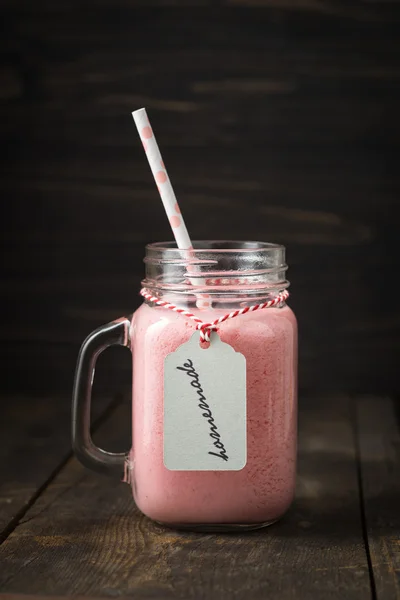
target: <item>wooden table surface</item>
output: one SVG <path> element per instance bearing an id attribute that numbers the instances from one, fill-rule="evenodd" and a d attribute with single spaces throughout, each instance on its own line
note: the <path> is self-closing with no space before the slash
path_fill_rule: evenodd
<path id="1" fill-rule="evenodd" d="M 400 438 L 395 404 L 390 397 L 352 397 L 344 395 L 321 395 L 300 399 L 298 484 L 295 504 L 282 521 L 264 530 L 242 534 L 206 534 L 179 532 L 159 526 L 141 515 L 135 507 L 128 486 L 95 474 L 83 468 L 71 454 L 69 435 L 69 398 L 15 398 L 4 401 L 5 413 L 1 423 L 0 545 L 0 599 L 29 596 L 131 597 L 137 599 L 201 598 L 213 600 L 250 598 L 309 599 L 372 599 L 387 600 L 400 598 Z M 122 450 L 128 447 L 130 412 L 128 400 L 98 398 L 94 426 L 96 441 L 112 450 Z"/>

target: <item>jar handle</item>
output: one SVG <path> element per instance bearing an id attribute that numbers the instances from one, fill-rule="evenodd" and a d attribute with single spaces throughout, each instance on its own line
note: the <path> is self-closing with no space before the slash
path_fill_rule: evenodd
<path id="1" fill-rule="evenodd" d="M 78 357 L 74 383 L 72 403 L 72 446 L 75 454 L 83 465 L 97 472 L 122 478 L 124 473 L 124 468 L 128 453 L 114 453 L 108 452 L 96 446 L 93 442 L 90 431 L 91 404 L 92 388 L 94 378 L 96 362 L 99 355 L 107 348 L 114 345 L 120 345 L 130 348 L 130 321 L 127 317 L 123 317 L 98 328 L 90 334 L 82 344 Z"/>

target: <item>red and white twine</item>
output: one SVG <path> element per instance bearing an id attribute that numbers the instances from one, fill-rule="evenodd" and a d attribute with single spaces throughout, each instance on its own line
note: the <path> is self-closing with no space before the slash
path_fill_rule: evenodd
<path id="1" fill-rule="evenodd" d="M 217 331 L 219 325 L 229 319 L 251 312 L 262 309 L 274 307 L 287 300 L 289 293 L 286 289 L 267 302 L 257 304 L 239 309 L 222 316 L 211 322 L 204 322 L 192 313 L 171 303 L 165 301 L 151 294 L 148 289 L 142 288 L 140 293 L 144 298 L 158 306 L 169 309 L 182 315 L 192 320 L 197 324 L 196 329 L 200 331 L 200 336 L 201 342 L 210 342 L 210 331 Z"/>

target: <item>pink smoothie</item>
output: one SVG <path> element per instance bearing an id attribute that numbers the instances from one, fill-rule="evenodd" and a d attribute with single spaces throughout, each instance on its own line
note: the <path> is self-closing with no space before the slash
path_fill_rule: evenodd
<path id="1" fill-rule="evenodd" d="M 289 307 L 279 309 L 271 308 L 245 314 L 222 324 L 219 331 L 220 338 L 245 356 L 247 372 L 247 464 L 241 471 L 170 471 L 163 465 L 163 370 L 165 357 L 189 339 L 194 330 L 194 323 L 169 310 L 142 304 L 132 319 L 133 359 L 133 446 L 131 452 L 133 494 L 139 509 L 151 519 L 169 524 L 224 523 L 250 524 L 273 521 L 282 516 L 292 501 L 295 486 L 297 401 L 297 328 L 295 316 Z M 203 321 L 212 320 L 228 311 L 215 309 L 211 312 L 200 311 L 199 316 Z"/>

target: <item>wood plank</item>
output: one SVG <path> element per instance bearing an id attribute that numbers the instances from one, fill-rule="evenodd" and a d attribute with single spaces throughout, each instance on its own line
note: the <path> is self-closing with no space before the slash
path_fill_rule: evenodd
<path id="1" fill-rule="evenodd" d="M 368 397 L 359 400 L 357 404 L 358 438 L 361 466 L 361 477 L 368 542 L 377 600 L 400 600 L 400 449 L 399 406 L 389 397 L 379 399 Z"/>
<path id="2" fill-rule="evenodd" d="M 45 397 L 17 397 L 3 395 L 0 400 L 2 407 L 2 416 L 0 423 L 0 540 L 4 538 L 46 483 L 54 477 L 58 470 L 71 454 L 71 422 L 71 396 Z M 95 395 L 93 406 L 93 417 L 95 422 L 111 403 L 111 397 Z"/>
<path id="3" fill-rule="evenodd" d="M 398 4 L 398 0 L 381 0 L 368 4 L 352 1 L 344 3 L 337 2 L 337 3 L 324 0 L 225 0 L 228 5 L 255 7 L 273 8 L 288 11 L 304 11 L 308 13 L 319 13 L 323 15 L 334 16 L 364 20 L 369 20 L 378 19 L 384 9 L 388 12 L 394 5 Z"/>
<path id="4" fill-rule="evenodd" d="M 363 18 L 347 21 L 346 11 L 351 15 L 351 8 L 342 6 L 343 20 L 321 15 L 317 9 L 304 19 L 294 8 L 279 18 L 274 8 L 205 10 L 194 8 L 181 11 L 124 8 L 125 20 L 113 7 L 101 7 L 96 13 L 63 8 L 50 8 L 42 14 L 37 9 L 10 16 L 11 22 L 17 21 L 17 30 L 28 31 L 33 41 L 18 38 L 18 51 L 24 55 L 30 51 L 30 67 L 33 77 L 27 84 L 35 88 L 30 104 L 13 101 L 1 121 L 7 132 L 24 133 L 24 141 L 50 142 L 58 146 L 61 121 L 63 128 L 63 143 L 99 145 L 132 148 L 132 132 L 129 113 L 133 106 L 145 103 L 157 113 L 164 113 L 164 130 L 158 134 L 164 148 L 166 136 L 180 146 L 229 146 L 280 145 L 284 147 L 314 143 L 343 142 L 359 143 L 361 151 L 365 146 L 365 128 L 370 120 L 370 139 L 395 140 L 396 120 L 392 119 L 398 103 L 397 81 L 399 74 L 396 33 L 391 23 L 399 21 L 400 11 L 394 6 L 389 16 L 373 7 L 364 7 L 364 11 L 374 11 L 376 18 L 363 23 Z M 23 100 L 24 82 L 18 66 L 11 60 L 4 73 L 5 83 L 10 80 L 12 89 L 20 89 Z M 178 20 L 180 26 L 175 36 L 169 36 Z M 207 45 L 203 44 L 203 31 L 207 31 Z M 138 96 L 137 79 L 143 92 Z"/>
<path id="5" fill-rule="evenodd" d="M 208 600 L 252 597 L 256 600 L 272 595 L 281 599 L 364 599 L 370 596 L 369 576 L 360 518 L 355 447 L 348 400 L 342 397 L 320 397 L 301 401 L 299 452 L 299 472 L 296 502 L 282 522 L 267 529 L 249 534 L 217 535 L 178 532 L 158 526 L 139 514 L 133 503 L 128 486 L 88 473 L 73 458 L 27 514 L 25 518 L 0 549 L 3 573 L 0 577 L 0 591 L 7 593 L 35 593 L 59 595 L 89 595 L 128 596 L 136 599 L 203 598 Z M 124 405 L 102 429 L 103 445 L 121 445 L 126 429 L 128 407 Z"/>
<path id="6" fill-rule="evenodd" d="M 224 0 L 199 7 L 197 0 L 158 0 L 96 0 L 96 10 L 90 10 L 89 3 L 4 0 L 4 55 L 0 69 L 0 135 L 6 155 L 1 183 L 4 215 L 0 222 L 4 252 L 0 282 L 0 301 L 8 307 L 0 317 L 1 359 L 9 375 L 9 385 L 30 393 L 31 380 L 35 389 L 65 391 L 71 378 L 76 350 L 86 333 L 114 311 L 131 311 L 137 304 L 144 242 L 172 237 L 130 115 L 133 107 L 146 104 L 193 238 L 253 238 L 281 242 L 288 246 L 289 278 L 293 282 L 291 302 L 301 323 L 300 379 L 307 388 L 390 391 L 399 388 L 397 365 L 375 349 L 399 350 L 400 327 L 394 302 L 380 316 L 376 303 L 391 276 L 400 269 L 397 247 L 398 230 L 400 65 L 398 47 L 400 2 L 301 0 Z M 52 376 L 42 377 L 40 363 L 53 367 Z M 34 317 L 25 320 L 26 305 Z M 336 303 L 338 289 L 345 302 Z"/>
<path id="7" fill-rule="evenodd" d="M 190 7 L 211 5 L 216 0 L 114 0 L 113 6 L 115 10 L 130 9 L 135 9 L 139 7 L 157 8 L 166 7 L 174 7 L 181 6 Z M 17 9 L 21 11 L 29 9 L 29 7 L 24 0 L 1 0 L 0 5 L 2 9 L 6 8 Z M 60 0 L 54 8 L 58 12 L 74 12 L 80 6 L 71 1 Z M 41 1 L 37 7 L 39 13 L 48 14 L 53 7 Z M 96 0 L 96 8 L 100 8 L 104 6 L 109 6 L 106 0 Z"/>
<path id="8" fill-rule="evenodd" d="M 376 355 L 376 348 L 388 348 L 397 353 L 400 342 L 400 324 L 395 303 L 389 306 L 384 315 L 377 312 L 376 299 L 385 283 L 387 269 L 399 269 L 398 253 L 387 254 L 386 245 L 395 244 L 397 229 L 385 222 L 393 196 L 378 185 L 374 171 L 363 177 L 363 165 L 348 154 L 330 165 L 320 159 L 314 172 L 310 154 L 295 168 L 293 155 L 263 168 L 264 159 L 269 163 L 271 156 L 259 155 L 252 167 L 248 158 L 241 165 L 231 152 L 232 165 L 215 151 L 208 152 L 215 160 L 206 179 L 202 179 L 202 153 L 198 151 L 185 154 L 181 175 L 179 154 L 174 152 L 171 157 L 176 183 L 185 201 L 185 218 L 193 237 L 201 237 L 204 224 L 197 216 L 204 210 L 213 212 L 215 218 L 208 227 L 209 237 L 242 237 L 244 230 L 256 238 L 283 241 L 288 245 L 289 278 L 292 284 L 291 304 L 295 310 L 303 332 L 300 359 L 300 379 L 306 388 L 388 391 L 399 383 L 395 361 L 388 362 L 383 352 Z M 4 303 L 12 297 L 9 308 L 0 318 L 4 353 L 3 360 L 10 372 L 29 370 L 37 385 L 55 385 L 56 390 L 67 389 L 79 345 L 89 331 L 111 318 L 134 311 L 139 301 L 138 291 L 143 273 L 142 257 L 150 229 L 139 231 L 132 225 L 137 221 L 151 224 L 151 239 L 170 238 L 169 226 L 162 211 L 153 211 L 159 202 L 155 191 L 145 190 L 145 179 L 152 188 L 151 173 L 130 168 L 130 161 L 120 155 L 107 164 L 106 153 L 102 153 L 99 165 L 101 173 L 96 183 L 94 162 L 88 175 L 81 154 L 76 162 L 71 158 L 56 157 L 43 167 L 43 178 L 31 174 L 13 197 L 16 206 L 41 207 L 45 214 L 59 215 L 52 224 L 49 219 L 32 230 L 30 213 L 18 218 L 19 232 L 5 232 L 5 273 L 0 284 L 0 297 Z M 36 375 L 31 358 L 32 346 L 36 357 L 55 366 L 54 379 Z M 21 329 L 19 325 L 27 297 L 34 317 Z M 363 208 L 348 202 L 346 186 L 351 187 Z M 346 302 L 331 304 L 339 288 L 345 292 Z M 118 209 L 110 218 L 109 200 L 112 196 Z M 319 208 L 321 189 L 324 189 L 324 210 Z M 246 209 L 249 196 L 253 198 L 251 214 Z M 281 181 L 287 180 L 286 170 L 291 173 L 290 182 L 282 186 Z M 318 294 L 309 294 L 318 281 Z M 75 227 L 72 235 L 71 215 L 75 215 Z M 42 311 L 44 305 L 51 305 L 51 310 Z M 69 169 L 75 185 L 68 180 Z M 227 207 L 232 211 L 226 220 Z M 127 217 L 121 220 L 121 209 Z M 343 182 L 335 185 L 335 178 Z"/>
<path id="9" fill-rule="evenodd" d="M 34 595 L 28 594 L 19 594 L 1 593 L 0 591 L 0 600 L 66 600 L 65 596 L 45 595 L 39 593 Z M 104 596 L 86 596 L 78 595 L 74 596 L 74 600 L 104 600 Z M 128 597 L 118 596 L 118 600 L 124 600 Z"/>

